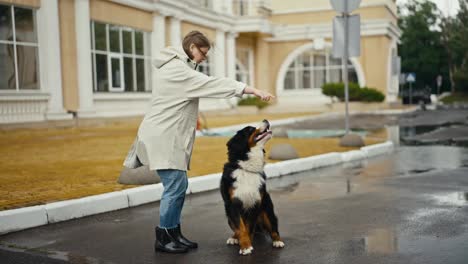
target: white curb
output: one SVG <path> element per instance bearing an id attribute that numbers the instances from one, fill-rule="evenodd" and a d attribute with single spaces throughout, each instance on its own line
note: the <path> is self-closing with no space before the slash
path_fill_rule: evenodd
<path id="1" fill-rule="evenodd" d="M 3 211 L 0 211 L 0 234 L 2 234 L 19 230 L 45 225 L 48 223 L 46 210 L 44 204 L 39 206 L 34 206 L 22 208 Z"/>
<path id="2" fill-rule="evenodd" d="M 45 205 L 47 212 L 49 223 L 53 223 L 82 217 L 90 215 L 122 209 L 128 207 L 128 199 L 126 194 L 120 191 L 91 196 L 82 198 L 47 204 Z"/>
<path id="3" fill-rule="evenodd" d="M 366 159 L 367 155 L 367 152 L 362 150 L 353 150 L 347 152 L 341 153 L 341 158 L 343 163 L 349 162 Z"/>
<path id="4" fill-rule="evenodd" d="M 223 174 L 219 173 L 215 173 L 217 174 L 212 174 L 204 176 L 191 178 L 189 180 L 189 187 L 190 193 L 195 193 L 207 191 L 217 189 L 219 188 L 221 176 Z"/>
<path id="5" fill-rule="evenodd" d="M 128 199 L 128 207 L 132 207 L 148 203 L 155 202 L 160 200 L 163 192 L 163 188 L 162 183 L 157 183 L 159 184 L 154 184 L 123 190 L 122 192 L 127 195 Z"/>
<path id="6" fill-rule="evenodd" d="M 393 151 L 393 144 L 391 141 L 387 141 L 387 142 L 379 144 L 363 147 L 360 149 L 365 152 L 367 157 L 369 158 L 372 157 L 389 153 L 389 152 Z"/>
<path id="7" fill-rule="evenodd" d="M 264 168 L 265 173 L 267 177 L 268 178 L 272 178 L 281 176 L 279 167 L 281 162 L 277 162 L 279 163 L 274 163 L 266 164 Z"/>

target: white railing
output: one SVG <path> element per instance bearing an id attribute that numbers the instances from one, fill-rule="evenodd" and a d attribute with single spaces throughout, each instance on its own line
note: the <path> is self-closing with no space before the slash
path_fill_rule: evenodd
<path id="1" fill-rule="evenodd" d="M 233 9 L 233 15 L 240 16 L 267 16 L 271 14 L 271 1 L 269 0 L 233 0 L 232 2 L 233 6 L 232 11 Z"/>
<path id="2" fill-rule="evenodd" d="M 49 97 L 48 95 L 0 95 L 0 124 L 25 122 L 44 121 Z"/>

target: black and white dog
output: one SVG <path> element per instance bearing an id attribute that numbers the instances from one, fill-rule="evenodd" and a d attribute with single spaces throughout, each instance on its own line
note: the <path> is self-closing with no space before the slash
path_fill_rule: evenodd
<path id="1" fill-rule="evenodd" d="M 272 136 L 269 123 L 266 119 L 257 128 L 248 126 L 237 132 L 227 143 L 228 153 L 228 161 L 224 166 L 220 189 L 224 202 L 226 215 L 228 219 L 228 224 L 235 233 L 227 240 L 227 244 L 233 245 L 240 244 L 240 255 L 246 255 L 251 254 L 253 249 L 252 243 L 254 231 L 259 227 L 269 232 L 273 242 L 273 247 L 277 248 L 281 248 L 285 245 L 281 240 L 278 230 L 278 222 L 270 196 L 266 189 L 266 176 L 264 172 L 264 145 Z"/>

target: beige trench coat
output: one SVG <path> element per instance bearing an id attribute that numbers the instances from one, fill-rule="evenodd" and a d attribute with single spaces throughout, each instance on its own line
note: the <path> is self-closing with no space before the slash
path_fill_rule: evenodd
<path id="1" fill-rule="evenodd" d="M 125 160 L 124 165 L 131 168 L 135 168 L 142 165 L 149 165 L 150 170 L 169 169 L 188 170 L 192 153 L 193 144 L 195 136 L 198 114 L 199 98 L 230 98 L 234 96 L 242 96 L 246 84 L 231 79 L 210 77 L 193 69 L 197 66 L 192 62 L 181 48 L 168 47 L 164 49 L 153 63 L 155 73 L 155 77 L 150 108 L 146 114 L 139 128 L 137 137 Z"/>

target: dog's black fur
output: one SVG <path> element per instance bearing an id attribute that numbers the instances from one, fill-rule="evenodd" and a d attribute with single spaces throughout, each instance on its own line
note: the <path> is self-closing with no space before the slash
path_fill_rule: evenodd
<path id="1" fill-rule="evenodd" d="M 226 242 L 229 244 L 240 244 L 240 254 L 245 255 L 250 254 L 253 249 L 252 244 L 254 231 L 259 228 L 268 231 L 272 239 L 274 247 L 283 247 L 284 245 L 280 238 L 278 228 L 278 220 L 274 212 L 274 207 L 270 196 L 266 189 L 266 176 L 263 169 L 264 163 L 264 145 L 271 137 L 268 120 L 264 120 L 258 128 L 248 126 L 237 132 L 227 143 L 228 153 L 228 161 L 224 166 L 220 187 L 221 194 L 224 200 L 225 210 L 229 225 L 235 234 Z"/>

